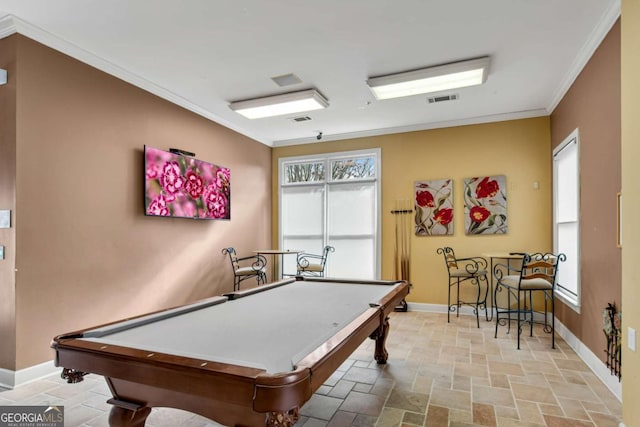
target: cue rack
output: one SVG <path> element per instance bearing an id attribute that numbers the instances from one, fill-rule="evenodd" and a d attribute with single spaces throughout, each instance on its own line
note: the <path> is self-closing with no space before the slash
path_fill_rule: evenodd
<path id="1" fill-rule="evenodd" d="M 410 247 L 411 225 L 411 215 L 413 212 L 410 200 L 395 200 L 395 209 L 390 212 L 394 215 L 395 221 L 394 259 L 394 280 L 406 280 L 410 285 Z M 406 312 L 408 307 L 404 298 L 395 308 L 396 311 Z"/>

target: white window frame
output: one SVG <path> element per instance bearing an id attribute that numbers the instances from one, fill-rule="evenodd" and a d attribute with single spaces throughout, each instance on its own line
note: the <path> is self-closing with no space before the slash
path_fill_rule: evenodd
<path id="1" fill-rule="evenodd" d="M 286 187 L 297 186 L 319 186 L 321 185 L 325 187 L 324 196 L 325 197 L 324 206 L 327 207 L 327 199 L 329 194 L 328 187 L 337 183 L 372 182 L 376 182 L 375 199 L 375 206 L 374 219 L 376 224 L 374 240 L 375 244 L 375 279 L 380 280 L 381 274 L 381 241 L 382 237 L 381 230 L 381 149 L 379 148 L 370 149 L 316 154 L 303 156 L 285 157 L 279 159 L 278 184 L 278 239 L 279 247 L 282 247 L 283 243 L 282 232 L 283 228 L 282 219 L 282 189 Z M 371 178 L 351 179 L 343 181 L 335 181 L 331 175 L 331 162 L 335 160 L 354 158 L 355 157 L 374 157 L 375 161 L 375 176 Z M 284 183 L 284 177 L 285 165 L 289 163 L 297 163 L 301 162 L 325 162 L 325 181 L 297 183 Z M 327 222 L 327 216 L 323 215 L 325 224 L 324 228 L 326 238 Z"/>
<path id="2" fill-rule="evenodd" d="M 577 206 L 577 217 L 575 222 L 577 223 L 577 240 L 576 245 L 578 257 L 576 261 L 577 268 L 576 275 L 576 295 L 575 296 L 567 290 L 560 286 L 556 286 L 555 295 L 576 312 L 580 314 L 581 302 L 581 238 L 580 215 L 580 178 L 581 172 L 580 163 L 580 145 L 578 128 L 575 128 L 553 151 L 553 240 L 554 252 L 558 253 L 558 221 L 557 217 L 558 195 L 558 176 L 556 156 L 571 144 L 575 144 L 577 166 L 576 164 L 577 176 L 577 196 L 576 200 Z M 563 269 L 563 265 L 560 265 L 559 269 Z"/>

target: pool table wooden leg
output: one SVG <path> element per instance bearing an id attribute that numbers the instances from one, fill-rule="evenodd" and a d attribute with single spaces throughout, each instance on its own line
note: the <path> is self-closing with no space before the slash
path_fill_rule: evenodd
<path id="1" fill-rule="evenodd" d="M 298 421 L 299 417 L 299 409 L 300 408 L 296 407 L 286 412 L 270 412 L 267 414 L 266 425 L 269 427 L 291 427 Z"/>
<path id="2" fill-rule="evenodd" d="M 376 340 L 374 357 L 378 364 L 386 364 L 388 357 L 388 353 L 386 349 L 386 339 L 388 335 L 389 327 L 389 317 L 385 315 L 378 330 L 369 337 Z"/>
<path id="3" fill-rule="evenodd" d="M 108 402 L 113 405 L 110 411 L 109 418 L 109 423 L 110 427 L 144 427 L 147 418 L 151 411 L 150 407 L 138 405 L 130 402 L 123 401 L 116 399 L 109 399 Z"/>

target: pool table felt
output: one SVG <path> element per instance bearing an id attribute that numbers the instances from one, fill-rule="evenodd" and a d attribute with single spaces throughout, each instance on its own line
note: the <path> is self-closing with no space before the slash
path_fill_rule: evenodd
<path id="1" fill-rule="evenodd" d="M 220 301 L 185 312 L 178 310 L 168 317 L 164 314 L 159 320 L 149 322 L 150 316 L 85 332 L 84 339 L 105 344 L 127 347 L 262 369 L 269 373 L 287 372 L 292 370 L 299 361 L 368 309 L 392 289 L 394 285 L 364 284 L 349 284 L 329 282 L 300 282 L 291 283 L 249 296 L 229 301 Z"/>

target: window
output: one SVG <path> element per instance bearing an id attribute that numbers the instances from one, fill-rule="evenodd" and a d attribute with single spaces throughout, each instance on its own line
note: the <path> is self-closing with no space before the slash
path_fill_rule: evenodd
<path id="1" fill-rule="evenodd" d="M 554 252 L 565 254 L 567 258 L 565 262 L 561 263 L 558 270 L 556 295 L 579 313 L 580 308 L 580 225 L 579 221 L 580 205 L 580 183 L 579 142 L 578 129 L 576 129 L 553 151 L 553 202 Z"/>
<path id="2" fill-rule="evenodd" d="M 320 254 L 326 244 L 336 248 L 326 268 L 325 275 L 337 277 L 371 279 L 380 278 L 379 214 L 380 210 L 379 184 L 380 164 L 380 149 L 280 159 L 279 165 L 280 187 L 280 247 L 290 249 L 300 249 L 306 252 Z M 285 257 L 283 271 L 290 274 L 295 271 L 295 260 L 291 257 Z"/>

